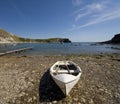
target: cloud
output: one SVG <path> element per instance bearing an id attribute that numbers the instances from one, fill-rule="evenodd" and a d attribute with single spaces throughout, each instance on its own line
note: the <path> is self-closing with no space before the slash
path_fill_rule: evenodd
<path id="1" fill-rule="evenodd" d="M 106 1 L 101 1 L 103 2 L 92 2 L 94 3 L 84 5 L 84 7 L 79 9 L 78 10 L 74 12 L 75 23 L 79 24 L 79 21 L 85 21 L 83 22 L 84 24 L 80 26 L 76 26 L 76 28 L 81 28 L 95 24 L 96 24 L 106 21 L 118 18 L 120 17 L 120 9 L 114 5 L 111 9 L 109 5 L 111 2 L 109 1 L 110 2 Z M 72 29 L 73 31 L 73 28 Z"/>
<path id="2" fill-rule="evenodd" d="M 97 18 L 94 18 L 88 22 L 83 25 L 82 25 L 76 28 L 78 29 L 89 26 L 103 22 L 110 20 L 111 20 L 115 19 L 120 18 L 120 9 L 116 10 L 107 12 L 109 13 L 104 12 L 103 14 L 98 15 L 94 16 Z"/>
<path id="3" fill-rule="evenodd" d="M 72 4 L 76 6 L 79 6 L 82 2 L 82 0 L 72 0 Z"/>
<path id="4" fill-rule="evenodd" d="M 78 10 L 73 13 L 77 14 L 75 18 L 75 21 L 77 21 L 86 16 L 93 13 L 98 12 L 102 10 L 103 10 L 104 7 L 103 4 L 98 3 L 95 3 L 87 5 L 85 7 Z"/>
<path id="5" fill-rule="evenodd" d="M 102 5 L 104 4 L 98 3 L 94 3 L 90 5 L 87 5 L 86 7 L 87 9 L 93 11 L 95 11 L 102 10 L 104 6 Z"/>
<path id="6" fill-rule="evenodd" d="M 87 13 L 82 13 L 81 15 L 81 13 L 76 16 L 75 19 L 76 22 L 83 17 L 88 15 L 89 14 L 91 13 L 89 12 L 85 12 Z"/>
<path id="7" fill-rule="evenodd" d="M 99 2 L 94 2 L 90 4 L 84 4 L 80 5 L 83 7 L 81 8 L 80 8 L 73 12 L 74 19 L 74 23 L 73 23 L 74 25 L 70 26 L 72 27 L 68 29 L 68 32 L 70 32 L 83 28 L 94 25 L 99 24 L 104 22 L 113 20 L 118 19 L 120 19 L 120 9 L 118 4 L 113 4 L 113 1 L 109 0 L 105 1 L 104 0 Z"/>

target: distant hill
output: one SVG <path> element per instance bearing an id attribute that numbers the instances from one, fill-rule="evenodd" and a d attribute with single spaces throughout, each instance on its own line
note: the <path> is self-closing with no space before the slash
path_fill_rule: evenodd
<path id="1" fill-rule="evenodd" d="M 35 39 L 25 38 L 19 37 L 16 35 L 10 33 L 2 29 L 0 29 L 0 43 L 7 43 L 20 42 L 20 43 L 25 42 L 35 42 L 48 43 L 53 43 L 51 42 L 58 43 L 70 43 L 71 41 L 67 38 L 56 38 L 42 39 Z"/>
<path id="2" fill-rule="evenodd" d="M 100 43 L 105 44 L 120 44 L 120 33 L 115 35 L 114 36 L 111 40 L 109 40 L 104 42 L 100 42 Z"/>
<path id="3" fill-rule="evenodd" d="M 2 43 L 9 42 L 14 42 L 15 41 L 13 37 L 16 36 L 12 34 L 7 32 L 4 30 L 0 29 L 0 42 L 4 42 Z"/>

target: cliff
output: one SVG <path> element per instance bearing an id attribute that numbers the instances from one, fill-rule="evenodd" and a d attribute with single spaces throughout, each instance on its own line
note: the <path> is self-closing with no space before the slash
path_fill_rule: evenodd
<path id="1" fill-rule="evenodd" d="M 3 43 L 14 42 L 15 41 L 13 37 L 14 37 L 14 35 L 5 31 L 5 30 L 0 29 L 0 42 Z"/>
<path id="2" fill-rule="evenodd" d="M 16 35 L 10 33 L 4 30 L 0 29 L 0 43 L 7 43 L 18 42 L 22 43 L 23 42 L 35 42 L 48 43 L 54 43 L 52 42 L 57 43 L 70 43 L 71 41 L 67 38 L 56 38 L 42 39 L 35 39 L 25 38 L 19 37 Z"/>
<path id="3" fill-rule="evenodd" d="M 120 44 L 120 33 L 118 34 L 117 34 L 110 40 L 103 42 L 99 42 L 102 44 Z"/>

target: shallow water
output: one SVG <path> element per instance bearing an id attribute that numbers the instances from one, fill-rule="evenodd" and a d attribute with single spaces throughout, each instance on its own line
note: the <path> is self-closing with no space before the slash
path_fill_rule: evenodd
<path id="1" fill-rule="evenodd" d="M 65 54 L 63 55 L 72 54 L 99 54 L 104 53 L 108 54 L 115 53 L 120 53 L 120 45 L 116 45 L 106 44 L 102 45 L 91 42 L 74 42 L 72 43 L 62 43 L 64 44 L 56 43 L 29 43 L 13 44 L 1 44 L 0 47 L 0 53 L 12 50 L 17 49 L 28 47 L 33 47 L 33 49 L 32 50 L 28 50 L 20 53 L 18 54 L 27 55 L 61 55 Z"/>

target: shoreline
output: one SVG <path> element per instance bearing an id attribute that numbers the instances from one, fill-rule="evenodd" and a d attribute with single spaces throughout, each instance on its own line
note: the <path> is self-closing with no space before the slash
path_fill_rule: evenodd
<path id="1" fill-rule="evenodd" d="M 13 54 L 9 54 L 2 56 L 0 56 L 1 57 L 6 57 L 4 58 L 11 57 L 58 57 L 56 56 L 61 57 L 93 57 L 94 58 L 99 57 L 103 58 L 101 57 L 112 57 L 110 58 L 116 57 L 120 58 L 120 53 L 100 53 L 86 54 L 88 53 L 82 54 L 84 53 L 78 54 L 35 54 L 37 55 L 31 54 L 27 54 L 27 55 L 23 53 L 24 54 L 17 53 L 19 54 L 15 53 L 11 53 Z"/>
<path id="2" fill-rule="evenodd" d="M 75 103 L 86 104 L 84 103 L 93 104 L 108 104 L 113 103 L 117 104 L 120 103 L 120 88 L 119 84 L 120 80 L 119 74 L 120 76 L 120 54 L 113 54 L 105 55 L 107 54 L 104 54 L 100 55 L 49 55 L 44 55 L 28 56 L 22 55 L 24 56 L 4 56 L 0 57 L 0 93 L 0 103 L 8 104 L 9 103 L 25 104 L 34 103 L 36 104 L 41 103 L 51 103 L 55 104 L 68 103 Z M 65 98 L 58 87 L 56 86 L 54 82 L 50 77 L 48 73 L 48 69 L 58 60 L 71 60 L 78 64 L 81 68 L 82 69 L 82 73 L 81 77 L 79 81 L 73 89 L 71 90 L 70 95 Z"/>

